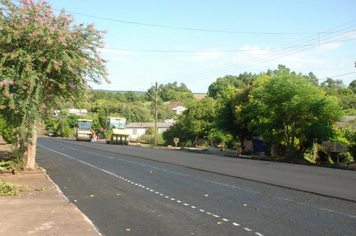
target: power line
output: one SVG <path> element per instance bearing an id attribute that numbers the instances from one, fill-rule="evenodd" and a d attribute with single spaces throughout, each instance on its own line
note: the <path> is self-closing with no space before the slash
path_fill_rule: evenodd
<path id="1" fill-rule="evenodd" d="M 193 28 L 189 27 L 171 26 L 167 25 L 151 24 L 139 22 L 129 21 L 104 17 L 74 12 L 68 11 L 66 11 L 67 13 L 98 19 L 109 21 L 122 23 L 126 24 L 130 24 L 143 26 L 150 27 L 164 28 L 180 30 L 192 31 L 209 32 L 222 33 L 237 34 L 258 35 L 306 35 L 315 34 L 317 33 L 301 32 L 292 33 L 290 32 L 257 32 L 237 31 L 219 30 L 213 29 Z M 56 11 L 62 11 L 57 9 L 52 9 Z"/>
<path id="2" fill-rule="evenodd" d="M 319 46 L 319 44 L 320 43 L 315 43 L 310 46 L 299 50 L 293 49 L 285 50 L 281 50 L 281 51 L 271 55 L 259 57 L 251 57 L 246 60 L 241 63 L 243 64 L 230 63 L 222 67 L 213 68 L 208 70 L 204 72 L 196 73 L 192 75 L 184 76 L 180 76 L 178 79 L 182 78 L 183 81 L 189 81 L 185 83 L 197 81 L 205 78 L 209 75 L 210 76 L 223 72 L 231 71 L 240 68 L 244 68 L 258 64 L 276 59 L 287 56 L 297 53 Z M 310 38 L 309 36 L 307 39 L 303 39 L 295 42 L 290 44 L 297 46 L 301 44 L 299 43 L 303 43 Z M 337 35 L 325 38 L 322 40 L 329 40 L 335 38 L 340 37 L 342 34 Z M 329 43 L 333 43 L 335 41 L 327 41 L 320 44 L 321 45 Z M 336 27 L 336 29 L 354 22 L 355 21 Z M 353 25 L 349 26 L 343 28 L 347 28 L 345 29 L 355 26 Z M 343 31 L 338 31 L 341 32 Z M 328 34 L 330 33 L 325 33 Z"/>
<path id="3" fill-rule="evenodd" d="M 319 81 L 323 80 L 327 80 L 329 77 L 330 79 L 335 78 L 345 76 L 345 75 L 356 74 L 356 72 L 349 72 L 351 73 L 347 73 L 333 76 L 324 78 L 322 79 L 318 79 Z"/>

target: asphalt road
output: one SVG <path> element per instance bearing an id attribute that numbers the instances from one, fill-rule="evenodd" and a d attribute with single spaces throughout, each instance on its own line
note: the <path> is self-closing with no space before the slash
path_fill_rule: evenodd
<path id="1" fill-rule="evenodd" d="M 251 160 L 169 150 L 164 150 L 126 146 L 107 145 L 101 142 L 93 143 L 54 138 L 38 138 L 37 163 L 46 169 L 51 178 L 60 188 L 70 201 L 77 205 L 79 209 L 91 219 L 103 235 L 356 235 L 356 172 L 344 170 Z"/>

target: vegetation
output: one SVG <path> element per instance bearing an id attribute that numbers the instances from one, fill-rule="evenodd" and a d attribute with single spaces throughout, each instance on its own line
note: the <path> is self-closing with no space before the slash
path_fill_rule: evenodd
<path id="1" fill-rule="evenodd" d="M 16 141 L 25 160 L 27 169 L 34 169 L 37 137 L 35 128 L 41 118 L 49 115 L 53 107 L 61 107 L 65 102 L 70 101 L 78 104 L 85 98 L 88 81 L 100 83 L 104 80 L 110 83 L 106 77 L 105 60 L 101 58 L 99 48 L 103 47 L 102 41 L 104 32 L 96 30 L 93 25 L 75 24 L 73 15 L 67 14 L 63 9 L 57 17 L 49 4 L 45 1 L 32 1 L 24 0 L 17 4 L 10 0 L 0 0 L 1 5 L 0 18 L 0 53 L 0 76 L 1 80 L 0 92 L 4 95 L 0 97 L 0 111 L 6 121 L 12 124 L 18 137 Z"/>
<path id="2" fill-rule="evenodd" d="M 3 179 L 0 179 L 0 196 L 15 196 L 19 195 L 19 191 L 21 191 L 26 188 L 30 188 L 29 187 L 28 185 L 22 186 L 24 185 L 20 185 L 4 182 Z"/>
<path id="3" fill-rule="evenodd" d="M 337 160 L 333 156 L 329 158 L 327 153 L 321 150 L 321 141 L 331 141 L 348 143 L 349 152 L 340 154 L 340 160 L 345 162 L 352 161 L 355 156 L 355 126 L 348 126 L 340 129 L 337 124 L 345 113 L 354 115 L 355 94 L 352 89 L 355 83 L 351 83 L 348 89 L 341 81 L 329 79 L 319 85 L 318 80 L 313 73 L 305 75 L 295 73 L 285 66 L 279 64 L 278 69 L 257 75 L 245 73 L 238 76 L 226 76 L 218 79 L 209 87 L 208 98 L 195 102 L 178 118 L 178 122 L 162 135 L 167 144 L 173 145 L 173 138 L 180 138 L 182 145 L 193 144 L 197 138 L 209 139 L 210 143 L 214 145 L 224 142 L 231 148 L 239 148 L 246 149 L 243 145 L 245 139 L 251 140 L 252 137 L 262 138 L 269 148 L 266 154 L 272 155 L 278 158 L 285 158 L 301 160 L 306 159 L 311 162 L 322 162 L 329 163 Z"/>
<path id="4" fill-rule="evenodd" d="M 180 138 L 180 146 L 193 146 L 199 138 L 208 139 L 210 145 L 217 146 L 224 142 L 229 148 L 241 148 L 245 150 L 244 141 L 254 138 L 262 138 L 269 148 L 268 154 L 281 158 L 305 160 L 312 162 L 335 161 L 334 157 L 329 158 L 320 148 L 322 141 L 345 142 L 348 146 L 350 152 L 339 155 L 342 161 L 351 161 L 356 155 L 356 132 L 354 123 L 339 128 L 336 123 L 345 115 L 356 115 L 356 80 L 346 86 L 339 80 L 328 79 L 320 83 L 313 73 L 306 75 L 293 72 L 284 65 L 279 65 L 277 69 L 258 74 L 244 73 L 237 76 L 229 75 L 217 78 L 209 87 L 206 98 L 197 101 L 185 84 L 171 83 L 159 85 L 157 92 L 154 85 L 141 95 L 131 91 L 116 93 L 105 91 L 89 91 L 88 82 L 100 83 L 104 81 L 111 83 L 106 77 L 105 60 L 101 58 L 99 50 L 103 45 L 103 31 L 96 30 L 93 25 L 75 24 L 73 17 L 63 10 L 57 17 L 46 1 L 35 1 L 22 0 L 18 5 L 9 0 L 0 0 L 1 5 L 0 18 L 0 94 L 0 132 L 7 142 L 18 144 L 19 148 L 13 154 L 13 159 L 24 164 L 26 169 L 34 169 L 37 137 L 36 129 L 40 120 L 44 121 L 46 129 L 64 137 L 72 137 L 79 116 L 69 115 L 67 109 L 73 107 L 86 108 L 91 114 L 85 118 L 93 119 L 93 129 L 97 132 L 106 125 L 106 117 L 111 116 L 125 117 L 129 122 L 153 122 L 155 118 L 155 106 L 157 101 L 159 121 L 174 118 L 177 122 L 164 133 L 159 135 L 159 141 L 174 146 L 173 138 Z M 182 101 L 187 109 L 181 116 L 175 116 L 166 105 L 173 101 Z M 155 132 L 150 131 L 139 139 L 151 143 Z M 60 118 L 52 118 L 53 109 L 60 110 Z"/>

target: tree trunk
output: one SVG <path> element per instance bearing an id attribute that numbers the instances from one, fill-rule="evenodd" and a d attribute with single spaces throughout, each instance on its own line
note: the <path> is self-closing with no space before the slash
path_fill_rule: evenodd
<path id="1" fill-rule="evenodd" d="M 36 154 L 37 138 L 37 134 L 36 130 L 34 130 L 34 134 L 31 140 L 31 144 L 27 146 L 27 156 L 25 169 L 28 170 L 35 170 L 35 158 Z"/>

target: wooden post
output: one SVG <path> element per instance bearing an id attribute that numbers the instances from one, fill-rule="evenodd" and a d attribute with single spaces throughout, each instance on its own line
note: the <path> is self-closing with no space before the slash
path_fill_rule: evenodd
<path id="1" fill-rule="evenodd" d="M 158 83 L 156 82 L 155 100 L 155 132 L 154 143 L 154 147 L 158 146 L 157 145 L 157 123 L 158 109 L 157 105 L 158 95 Z"/>

